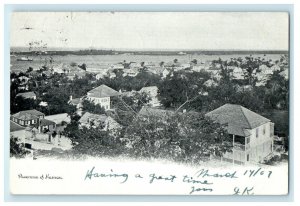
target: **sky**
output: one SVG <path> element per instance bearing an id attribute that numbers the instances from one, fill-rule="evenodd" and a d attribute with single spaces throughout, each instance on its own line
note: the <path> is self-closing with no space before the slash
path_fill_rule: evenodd
<path id="1" fill-rule="evenodd" d="M 41 41 L 46 44 L 48 48 L 56 47 L 67 49 L 77 48 L 86 49 L 91 48 L 120 50 L 125 49 L 148 50 L 146 49 L 155 50 L 288 50 L 289 36 L 289 18 L 287 13 L 271 12 L 186 12 L 73 12 L 16 12 L 11 15 L 10 30 L 10 45 L 13 47 L 28 47 L 29 43 L 35 41 Z"/>

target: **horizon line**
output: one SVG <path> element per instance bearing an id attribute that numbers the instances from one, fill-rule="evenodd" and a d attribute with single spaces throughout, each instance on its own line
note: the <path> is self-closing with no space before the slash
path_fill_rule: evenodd
<path id="1" fill-rule="evenodd" d="M 182 51 L 180 52 L 189 51 L 283 51 L 287 52 L 290 50 L 288 49 L 199 49 L 187 49 L 179 48 L 169 49 L 147 48 L 143 49 L 133 48 L 102 48 L 84 47 L 50 47 L 44 50 L 44 51 L 56 49 L 58 49 L 61 51 L 66 51 L 63 49 L 70 50 L 95 50 L 114 51 Z M 19 48 L 28 48 L 25 46 L 11 46 L 10 49 Z"/>

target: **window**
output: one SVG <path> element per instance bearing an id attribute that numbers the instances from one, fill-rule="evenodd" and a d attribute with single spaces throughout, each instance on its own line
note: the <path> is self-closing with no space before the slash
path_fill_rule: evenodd
<path id="1" fill-rule="evenodd" d="M 274 133 L 274 123 L 270 123 L 270 137 L 273 137 Z"/>
<path id="2" fill-rule="evenodd" d="M 259 134 L 259 128 L 256 128 L 256 138 L 258 138 Z"/>
<path id="3" fill-rule="evenodd" d="M 264 125 L 263 128 L 263 135 L 265 135 L 266 131 L 266 125 Z"/>
<path id="4" fill-rule="evenodd" d="M 250 157 L 249 153 L 248 155 L 247 153 L 247 161 L 249 161 Z"/>
<path id="5" fill-rule="evenodd" d="M 246 137 L 246 144 L 249 144 L 250 142 L 250 137 Z"/>
<path id="6" fill-rule="evenodd" d="M 272 153 L 273 152 L 273 148 L 271 143 L 270 145 L 270 149 Z"/>
<path id="7" fill-rule="evenodd" d="M 32 120 L 32 124 L 35 124 L 35 120 Z"/>

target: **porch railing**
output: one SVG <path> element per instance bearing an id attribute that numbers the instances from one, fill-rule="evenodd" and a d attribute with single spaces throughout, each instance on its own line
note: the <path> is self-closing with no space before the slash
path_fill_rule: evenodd
<path id="1" fill-rule="evenodd" d="M 242 145 L 244 144 L 238 143 L 234 143 L 234 149 L 239 150 L 245 151 L 246 150 L 250 149 L 250 144 Z"/>

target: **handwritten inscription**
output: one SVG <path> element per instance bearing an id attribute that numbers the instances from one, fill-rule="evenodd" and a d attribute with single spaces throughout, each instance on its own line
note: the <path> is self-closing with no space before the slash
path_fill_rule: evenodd
<path id="1" fill-rule="evenodd" d="M 193 186 L 192 185 L 191 190 L 189 194 L 193 194 L 194 192 L 198 192 L 202 191 L 207 192 L 205 191 L 211 192 L 214 190 L 210 188 L 206 188 L 202 187 L 204 188 L 198 188 Z"/>
<path id="2" fill-rule="evenodd" d="M 263 168 L 259 168 L 255 170 L 246 170 L 244 173 L 244 175 L 250 177 L 248 178 L 258 176 L 262 176 L 266 175 L 269 179 L 272 174 L 272 171 L 266 171 L 261 169 Z"/>
<path id="3" fill-rule="evenodd" d="M 102 173 L 94 172 L 95 167 L 94 167 L 90 170 L 88 170 L 84 179 L 84 180 L 88 179 L 92 180 L 92 178 L 111 178 L 120 179 L 120 183 L 125 183 L 128 179 L 128 174 L 124 173 L 118 174 L 113 172 L 112 168 L 111 171 L 111 173 Z"/>
<path id="4" fill-rule="evenodd" d="M 267 180 L 271 178 L 273 174 L 273 170 L 267 170 L 260 167 L 242 170 L 229 170 L 231 169 L 214 171 L 211 169 L 202 168 L 193 173 L 189 172 L 190 174 L 182 172 L 179 174 L 175 172 L 173 173 L 161 173 L 156 171 L 148 174 L 144 172 L 140 173 L 129 173 L 122 171 L 117 171 L 113 169 L 106 170 L 102 170 L 93 166 L 85 172 L 83 179 L 85 181 L 104 180 L 112 183 L 123 184 L 132 181 L 142 182 L 144 184 L 160 185 L 165 184 L 174 184 L 174 187 L 180 186 L 181 187 L 187 185 L 187 194 L 213 194 L 221 188 L 227 187 L 227 185 L 222 183 L 233 183 L 228 185 L 228 192 L 234 195 L 255 195 L 255 182 L 265 179 Z M 61 180 L 65 179 L 62 176 L 50 174 L 33 175 L 18 173 L 18 178 L 24 181 L 36 180 L 49 181 Z M 234 184 L 238 182 L 240 184 Z M 251 180 L 250 182 L 246 180 Z"/>
<path id="5" fill-rule="evenodd" d="M 154 182 L 154 180 L 162 180 L 172 182 L 174 182 L 174 179 L 177 178 L 175 175 L 171 175 L 167 176 L 163 177 L 165 176 L 159 176 L 154 173 L 149 175 L 150 179 L 150 184 Z"/>
<path id="6" fill-rule="evenodd" d="M 260 168 L 253 169 L 241 171 L 235 171 L 237 170 L 230 171 L 230 170 L 219 172 L 214 172 L 208 169 L 201 169 L 197 171 L 192 175 L 186 174 L 180 176 L 173 174 L 166 174 L 152 173 L 147 175 L 139 173 L 137 173 L 131 176 L 127 173 L 118 173 L 111 169 L 110 168 L 110 172 L 103 172 L 96 171 L 95 165 L 91 169 L 87 170 L 85 175 L 84 180 L 92 180 L 96 178 L 101 179 L 105 179 L 109 178 L 110 180 L 118 182 L 122 184 L 128 182 L 130 178 L 136 181 L 146 181 L 145 184 L 163 184 L 167 183 L 171 184 L 178 183 L 183 183 L 190 186 L 189 194 L 204 194 L 213 192 L 218 186 L 214 184 L 214 180 L 218 179 L 222 179 L 231 180 L 241 178 L 254 178 L 259 177 L 270 178 L 272 174 L 272 171 L 267 171 Z M 245 185 L 244 187 L 233 187 L 233 195 L 254 195 L 254 186 Z"/>
<path id="7" fill-rule="evenodd" d="M 222 173 L 210 173 L 210 172 L 208 169 L 204 170 L 206 169 L 202 169 L 200 170 L 196 173 L 197 177 L 207 177 L 222 178 L 237 178 L 236 173 L 237 173 L 236 171 L 232 172 Z"/>
<path id="8" fill-rule="evenodd" d="M 246 187 L 243 189 L 238 188 L 240 187 L 235 187 L 234 190 L 234 195 L 254 195 L 254 191 L 253 193 L 254 187 L 248 188 L 250 187 Z"/>

